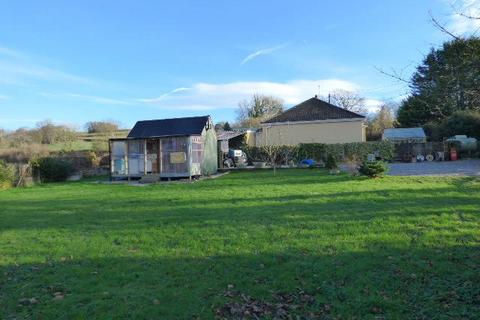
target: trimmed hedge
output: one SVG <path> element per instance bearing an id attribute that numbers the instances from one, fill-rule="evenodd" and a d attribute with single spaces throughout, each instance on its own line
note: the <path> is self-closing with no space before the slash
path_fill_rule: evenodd
<path id="1" fill-rule="evenodd" d="M 387 141 L 376 141 L 374 142 L 361 142 L 338 144 L 330 144 L 312 143 L 300 144 L 297 146 L 278 146 L 278 156 L 276 160 L 276 164 L 286 164 L 290 161 L 298 162 L 304 159 L 313 159 L 317 161 L 321 161 L 325 162 L 330 154 L 339 161 L 345 161 L 351 159 L 357 159 L 361 161 L 367 160 L 367 155 L 372 153 L 386 161 L 392 160 L 395 151 L 393 142 Z M 245 147 L 244 150 L 251 161 L 263 161 L 268 162 L 268 158 L 263 147 Z"/>

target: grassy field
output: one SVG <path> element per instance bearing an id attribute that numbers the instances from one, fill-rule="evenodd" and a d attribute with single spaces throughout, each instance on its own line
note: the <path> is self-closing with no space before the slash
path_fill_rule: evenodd
<path id="1" fill-rule="evenodd" d="M 72 141 L 63 143 L 58 143 L 47 145 L 50 151 L 56 152 L 61 151 L 86 151 L 98 149 L 101 149 L 101 151 L 108 151 L 108 138 L 125 138 L 128 134 L 129 130 L 120 130 L 110 133 L 78 133 L 76 141 Z"/>
<path id="2" fill-rule="evenodd" d="M 285 318 L 289 314 L 328 319 L 477 319 L 480 312 L 480 180 L 474 178 L 394 177 L 372 180 L 341 175 L 331 176 L 320 170 L 281 170 L 274 178 L 271 171 L 232 173 L 221 178 L 191 183 L 152 185 L 143 187 L 94 183 L 90 181 L 55 184 L 0 192 L 0 319 L 65 319 L 121 318 L 138 319 L 184 319 L 239 318 L 247 313 L 261 318 Z"/>

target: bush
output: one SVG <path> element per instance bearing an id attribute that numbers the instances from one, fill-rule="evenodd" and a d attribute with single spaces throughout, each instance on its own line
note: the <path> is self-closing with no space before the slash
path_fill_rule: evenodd
<path id="1" fill-rule="evenodd" d="M 88 122 L 84 125 L 88 133 L 111 133 L 119 130 L 119 125 L 116 123 L 112 121 L 91 121 L 93 122 Z"/>
<path id="2" fill-rule="evenodd" d="M 13 186 L 16 177 L 15 172 L 15 167 L 12 165 L 2 160 L 0 160 L 0 190 L 7 189 Z"/>
<path id="3" fill-rule="evenodd" d="M 433 141 L 441 141 L 445 138 L 451 137 L 455 135 L 465 135 L 479 139 L 480 139 L 480 112 L 470 111 L 457 111 L 450 116 L 437 123 L 433 122 L 428 123 L 423 127 Z"/>
<path id="4" fill-rule="evenodd" d="M 65 181 L 73 172 L 73 168 L 72 164 L 68 161 L 60 158 L 44 157 L 33 161 L 32 166 L 35 172 L 35 175 L 39 177 L 41 182 L 56 182 Z"/>
<path id="5" fill-rule="evenodd" d="M 333 170 L 338 168 L 337 159 L 334 154 L 329 154 L 325 162 L 325 167 L 330 170 Z"/>
<path id="6" fill-rule="evenodd" d="M 371 178 L 375 178 L 383 176 L 386 172 L 387 170 L 387 166 L 385 162 L 381 161 L 364 161 L 361 166 L 360 165 L 359 172 L 363 175 L 365 175 Z"/>
<path id="7" fill-rule="evenodd" d="M 90 162 L 90 166 L 93 168 L 97 168 L 99 166 L 101 158 L 93 151 L 89 151 L 91 152 L 88 152 L 86 156 L 87 156 L 88 161 Z"/>
<path id="8" fill-rule="evenodd" d="M 35 140 L 40 143 L 45 144 L 63 143 L 70 142 L 76 140 L 77 135 L 74 129 L 69 127 L 65 125 L 54 125 L 51 121 L 48 120 L 37 123 L 37 129 L 31 130 L 31 134 L 35 137 Z"/>

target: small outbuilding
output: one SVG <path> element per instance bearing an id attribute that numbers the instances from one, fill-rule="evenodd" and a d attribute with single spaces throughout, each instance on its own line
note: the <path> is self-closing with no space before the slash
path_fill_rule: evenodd
<path id="1" fill-rule="evenodd" d="M 415 127 L 413 128 L 395 128 L 385 129 L 382 136 L 382 141 L 391 141 L 395 143 L 425 143 L 427 139 L 426 135 L 422 127 Z"/>
<path id="2" fill-rule="evenodd" d="M 138 121 L 125 139 L 109 139 L 110 159 L 110 171 L 112 179 L 146 178 L 152 181 L 164 178 L 189 178 L 204 175 L 210 175 L 216 173 L 218 168 L 217 159 L 217 137 L 210 116 Z"/>

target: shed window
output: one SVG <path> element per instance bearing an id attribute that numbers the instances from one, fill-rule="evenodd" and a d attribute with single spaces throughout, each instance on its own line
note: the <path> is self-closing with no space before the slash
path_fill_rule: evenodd
<path id="1" fill-rule="evenodd" d="M 125 161 L 126 153 L 126 141 L 113 141 L 111 146 L 113 167 L 112 168 L 112 173 L 118 175 L 125 175 L 126 173 L 126 165 Z"/>
<path id="2" fill-rule="evenodd" d="M 203 142 L 201 138 L 202 137 L 192 137 L 192 163 L 201 163 L 203 160 L 203 152 L 204 154 L 203 146 Z"/>
<path id="3" fill-rule="evenodd" d="M 173 137 L 169 138 L 165 138 L 161 140 L 162 164 L 161 173 L 174 174 L 184 174 L 188 173 L 188 148 L 187 137 Z M 182 163 L 181 159 L 186 159 Z"/>
<path id="4" fill-rule="evenodd" d="M 136 175 L 144 173 L 145 160 L 144 149 L 144 140 L 129 140 L 128 143 L 128 171 L 130 175 Z"/>

